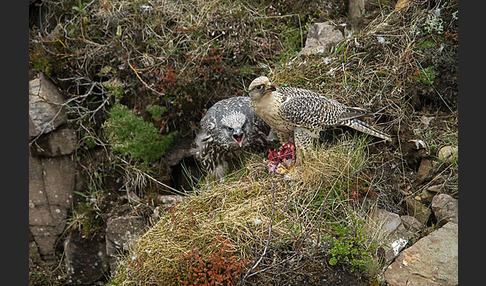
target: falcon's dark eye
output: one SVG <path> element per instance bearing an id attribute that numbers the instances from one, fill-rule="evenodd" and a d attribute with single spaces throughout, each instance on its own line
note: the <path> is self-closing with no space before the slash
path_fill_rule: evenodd
<path id="1" fill-rule="evenodd" d="M 255 87 L 257 88 L 255 89 L 259 90 L 263 89 L 264 86 L 263 85 L 259 85 Z"/>
<path id="2" fill-rule="evenodd" d="M 231 127 L 228 127 L 228 129 L 231 133 L 232 132 L 235 130 Z"/>

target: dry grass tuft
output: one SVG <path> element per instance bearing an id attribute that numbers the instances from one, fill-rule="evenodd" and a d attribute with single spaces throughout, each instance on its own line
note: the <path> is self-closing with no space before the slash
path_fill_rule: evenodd
<path id="1" fill-rule="evenodd" d="M 258 279 L 258 274 L 263 274 L 272 264 L 266 255 L 270 252 L 279 252 L 278 248 L 287 243 L 298 243 L 316 249 L 323 246 L 318 242 L 328 230 L 317 230 L 351 208 L 346 208 L 348 195 L 345 182 L 351 178 L 359 176 L 367 160 L 362 142 L 355 140 L 342 145 L 322 149 L 297 170 L 293 171 L 291 179 L 266 175 L 266 166 L 258 156 L 251 158 L 240 172 L 235 173 L 223 182 L 208 182 L 195 194 L 187 197 L 183 203 L 171 209 L 150 229 L 144 234 L 126 257 L 120 261 L 121 265 L 114 280 L 126 284 L 130 282 L 146 284 L 155 283 L 166 285 L 173 282 L 175 278 L 184 275 L 179 266 L 183 258 L 191 251 L 197 251 L 205 258 L 222 246 L 219 236 L 230 242 L 227 246 L 237 253 L 240 261 L 249 265 L 240 279 Z"/>

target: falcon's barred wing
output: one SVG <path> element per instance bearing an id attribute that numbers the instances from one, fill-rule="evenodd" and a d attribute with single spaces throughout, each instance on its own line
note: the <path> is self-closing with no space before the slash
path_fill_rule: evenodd
<path id="1" fill-rule="evenodd" d="M 281 87 L 276 91 L 283 94 L 286 99 L 281 105 L 279 110 L 283 118 L 299 126 L 307 128 L 321 128 L 327 126 L 332 126 L 337 125 L 344 121 L 369 115 L 369 113 L 363 109 L 351 107 L 347 107 L 337 101 L 330 99 L 311 91 L 302 89 L 285 87 Z"/>

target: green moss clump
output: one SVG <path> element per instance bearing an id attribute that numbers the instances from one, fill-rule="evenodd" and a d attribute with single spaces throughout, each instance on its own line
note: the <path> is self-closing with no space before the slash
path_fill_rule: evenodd
<path id="1" fill-rule="evenodd" d="M 162 115 L 167 112 L 167 108 L 161 106 L 155 105 L 147 105 L 146 108 L 147 112 L 149 112 L 153 120 L 157 120 L 163 117 L 162 116 Z"/>
<path id="2" fill-rule="evenodd" d="M 153 162 L 163 156 L 172 143 L 173 139 L 177 132 L 173 132 L 166 135 L 161 135 L 153 125 L 134 113 L 125 106 L 117 102 L 110 111 L 109 117 L 104 126 L 107 139 L 113 149 L 125 155 L 130 154 L 132 157 L 141 159 L 145 163 Z"/>

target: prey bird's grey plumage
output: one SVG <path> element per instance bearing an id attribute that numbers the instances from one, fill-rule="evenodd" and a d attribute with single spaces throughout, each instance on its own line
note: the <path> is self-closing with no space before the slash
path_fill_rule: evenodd
<path id="1" fill-rule="evenodd" d="M 300 88 L 286 87 L 278 87 L 272 84 L 266 76 L 256 78 L 250 85 L 249 90 L 251 105 L 256 115 L 263 119 L 272 128 L 277 131 L 280 143 L 291 141 L 295 143 L 297 150 L 306 151 L 312 147 L 312 142 L 313 138 L 318 138 L 320 131 L 324 130 L 330 127 L 341 126 L 347 126 L 367 134 L 389 141 L 392 139 L 383 132 L 358 119 L 372 114 L 363 109 L 355 107 L 350 107 L 312 91 Z"/>
<path id="2" fill-rule="evenodd" d="M 195 138 L 196 148 L 195 157 L 201 164 L 204 169 L 208 171 L 209 175 L 214 178 L 222 178 L 228 168 L 228 162 L 232 157 L 236 157 L 243 150 L 249 151 L 267 145 L 267 138 L 270 128 L 263 120 L 256 116 L 251 106 L 249 97 L 238 96 L 219 101 L 212 106 L 206 113 L 201 122 L 201 129 Z"/>

